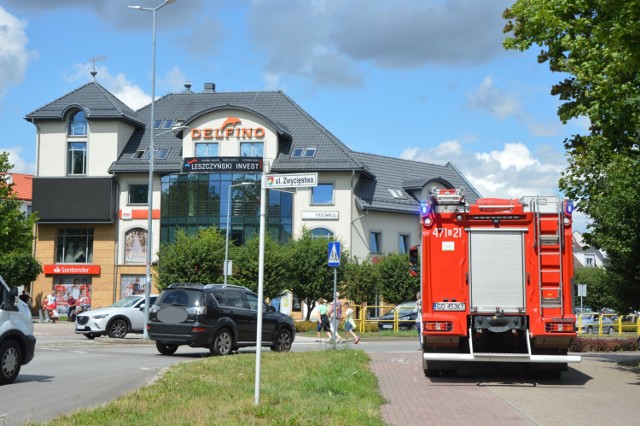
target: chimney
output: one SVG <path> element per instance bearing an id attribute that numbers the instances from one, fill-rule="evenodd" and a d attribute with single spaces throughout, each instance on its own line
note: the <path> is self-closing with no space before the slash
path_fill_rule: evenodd
<path id="1" fill-rule="evenodd" d="M 191 93 L 191 86 L 192 86 L 191 82 L 187 80 L 184 84 L 184 88 L 185 88 L 184 92 L 187 93 Z"/>
<path id="2" fill-rule="evenodd" d="M 204 83 L 204 89 L 203 93 L 214 93 L 215 91 L 215 84 L 213 83 Z"/>

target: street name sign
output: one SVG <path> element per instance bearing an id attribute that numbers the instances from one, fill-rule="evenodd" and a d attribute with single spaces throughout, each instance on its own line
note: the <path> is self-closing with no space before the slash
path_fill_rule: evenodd
<path id="1" fill-rule="evenodd" d="M 318 173 L 304 173 L 302 174 L 292 174 L 282 175 L 270 174 L 266 176 L 268 189 L 273 188 L 280 188 L 313 187 L 318 185 Z"/>

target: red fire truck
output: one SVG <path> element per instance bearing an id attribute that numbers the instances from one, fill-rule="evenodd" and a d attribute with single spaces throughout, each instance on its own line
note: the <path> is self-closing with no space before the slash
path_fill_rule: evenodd
<path id="1" fill-rule="evenodd" d="M 568 348 L 576 335 L 573 305 L 572 203 L 555 196 L 536 196 L 513 199 L 481 198 L 468 205 L 461 190 L 453 189 L 434 190 L 428 201 L 421 204 L 421 258 L 423 370 L 426 376 L 453 375 L 469 362 L 526 362 L 532 371 L 539 371 L 547 377 L 558 378 L 569 362 L 580 362 L 580 356 L 568 355 Z"/>

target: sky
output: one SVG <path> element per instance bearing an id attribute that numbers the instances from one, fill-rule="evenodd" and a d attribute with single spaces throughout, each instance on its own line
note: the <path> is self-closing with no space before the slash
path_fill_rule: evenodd
<path id="1" fill-rule="evenodd" d="M 439 164 L 453 163 L 484 197 L 517 198 L 524 195 L 560 195 L 557 182 L 568 163 L 562 142 L 570 135 L 587 131 L 588 123 L 577 119 L 563 125 L 556 114 L 560 101 L 550 94 L 551 86 L 565 77 L 549 71 L 547 64 L 537 64 L 536 51 L 505 51 L 502 12 L 515 0 L 177 0 L 156 10 L 156 97 L 183 90 L 185 81 L 191 81 L 193 91 L 202 91 L 204 83 L 215 83 L 218 92 L 282 90 L 328 130 L 355 151 Z M 35 173 L 36 128 L 23 117 L 92 80 L 90 70 L 97 70 L 97 82 L 135 110 L 150 104 L 153 78 L 153 12 L 131 9 L 130 4 L 151 8 L 164 4 L 162 0 L 0 0 L 0 126 L 4 128 L 0 151 L 8 151 L 16 173 Z M 574 228 L 584 230 L 587 218 L 577 214 Z"/>

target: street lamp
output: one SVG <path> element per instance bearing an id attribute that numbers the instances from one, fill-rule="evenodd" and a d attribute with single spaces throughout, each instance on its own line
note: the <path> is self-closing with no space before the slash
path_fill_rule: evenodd
<path id="1" fill-rule="evenodd" d="M 147 8 L 140 6 L 128 6 L 129 8 L 144 11 L 149 11 L 153 12 L 152 38 L 152 82 L 150 132 L 149 157 L 148 194 L 148 227 L 146 245 L 146 278 L 145 295 L 144 324 L 143 331 L 145 340 L 149 338 L 147 328 L 147 324 L 149 312 L 150 296 L 152 281 L 151 273 L 152 253 L 152 231 L 153 209 L 153 176 L 155 149 L 154 144 L 154 138 L 155 116 L 154 112 L 155 96 L 156 56 L 156 12 L 163 7 L 175 1 L 176 0 L 164 0 L 163 3 L 153 8 Z"/>
<path id="2" fill-rule="evenodd" d="M 228 189 L 227 212 L 226 234 L 225 249 L 225 258 L 223 270 L 224 280 L 224 284 L 227 285 L 228 267 L 228 250 L 229 242 L 230 220 L 230 216 L 231 198 L 232 188 L 235 187 L 252 185 L 256 184 L 253 182 L 241 182 L 241 183 L 229 185 Z"/>

